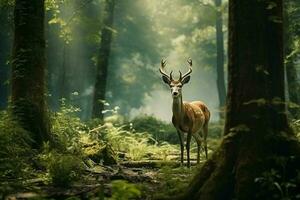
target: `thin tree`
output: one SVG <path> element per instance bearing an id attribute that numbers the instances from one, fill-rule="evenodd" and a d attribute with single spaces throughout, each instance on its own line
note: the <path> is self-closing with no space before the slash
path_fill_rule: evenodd
<path id="1" fill-rule="evenodd" d="M 49 123 L 47 115 L 45 92 L 45 71 L 46 67 L 45 50 L 44 21 L 44 0 L 34 0 L 30 1 L 26 0 L 15 0 L 14 21 L 14 34 L 12 62 L 12 76 L 11 80 L 12 86 L 12 94 L 11 98 L 12 108 L 12 112 L 16 120 L 18 120 L 21 126 L 32 134 L 33 143 L 33 147 L 38 148 L 42 145 L 43 141 L 49 140 Z"/>
<path id="2" fill-rule="evenodd" d="M 300 147 L 298 141 L 289 127 L 286 112 L 284 89 L 283 39 L 282 6 L 282 0 L 273 0 L 271 5 L 266 1 L 249 0 L 245 1 L 237 0 L 229 0 L 229 61 L 228 70 L 229 74 L 228 93 L 224 138 L 219 148 L 204 165 L 194 179 L 187 191 L 181 199 L 203 199 L 207 200 L 224 199 L 270 199 L 278 189 L 271 192 L 263 188 L 263 184 L 254 181 L 272 169 L 278 172 L 284 181 L 296 177 L 296 171 L 300 166 Z M 295 191 L 300 190 L 298 185 Z"/>
<path id="3" fill-rule="evenodd" d="M 103 112 L 104 108 L 103 100 L 105 100 L 106 87 L 107 83 L 107 75 L 109 62 L 109 58 L 111 49 L 112 35 L 112 29 L 114 14 L 115 0 L 106 0 L 105 3 L 105 15 L 103 23 L 103 27 L 101 31 L 101 45 L 99 51 L 97 63 L 96 79 L 94 89 L 93 107 L 92 114 L 93 117 L 103 119 L 103 115 L 102 110 Z"/>
<path id="4" fill-rule="evenodd" d="M 219 101 L 220 117 L 220 118 L 224 118 L 224 111 L 223 111 L 225 106 L 226 92 L 224 76 L 224 46 L 223 25 L 222 12 L 221 8 L 222 4 L 222 0 L 215 0 L 216 14 L 216 26 L 215 24 L 216 30 L 216 39 L 217 61 L 216 65 L 217 77 L 217 84 Z"/>

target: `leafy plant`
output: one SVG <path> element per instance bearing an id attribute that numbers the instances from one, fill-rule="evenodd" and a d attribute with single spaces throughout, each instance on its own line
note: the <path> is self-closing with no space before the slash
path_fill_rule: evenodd
<path id="1" fill-rule="evenodd" d="M 74 181 L 78 180 L 81 174 L 81 172 L 83 168 L 82 160 L 78 157 L 73 155 L 63 154 L 58 153 L 54 151 L 51 151 L 40 156 L 43 162 L 46 167 L 49 178 L 54 185 L 56 186 L 63 187 L 67 187 L 71 185 Z"/>
<path id="2" fill-rule="evenodd" d="M 53 135 L 57 141 L 56 147 L 61 149 L 60 150 L 62 151 L 72 153 L 80 153 L 81 151 L 81 146 L 79 146 L 80 142 L 80 136 L 81 134 L 85 134 L 88 130 L 87 126 L 82 122 L 81 122 L 80 118 L 75 115 L 80 111 L 80 109 L 71 105 L 66 104 L 65 99 L 61 99 L 61 107 L 59 112 L 53 113 L 52 118 L 51 116 L 52 126 L 52 131 Z"/>
<path id="3" fill-rule="evenodd" d="M 112 197 L 108 199 L 113 200 L 127 200 L 141 197 L 141 193 L 140 189 L 136 185 L 123 180 L 114 180 L 116 181 L 112 181 Z"/>

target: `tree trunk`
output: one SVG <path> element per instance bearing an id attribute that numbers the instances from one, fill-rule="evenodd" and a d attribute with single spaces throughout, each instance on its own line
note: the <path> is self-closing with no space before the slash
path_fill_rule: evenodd
<path id="1" fill-rule="evenodd" d="M 10 69 L 7 64 L 9 57 L 10 52 L 11 52 L 9 43 L 11 39 L 10 36 L 11 31 L 9 27 L 9 19 L 10 7 L 0 7 L 0 21 L 1 25 L 0 36 L 0 109 L 4 109 L 7 107 L 8 97 L 9 95 L 8 84 L 7 82 L 9 78 L 9 69 Z"/>
<path id="2" fill-rule="evenodd" d="M 297 70 L 295 64 L 296 55 L 292 55 L 292 53 L 294 49 L 293 43 L 294 35 L 292 28 L 290 28 L 290 22 L 288 10 L 289 6 L 289 2 L 285 2 L 284 4 L 285 8 L 284 13 L 284 28 L 285 26 L 284 35 L 284 41 L 285 59 L 286 57 L 285 64 L 286 74 L 287 78 L 288 88 L 289 100 L 294 104 L 300 104 L 300 85 Z M 296 106 L 292 106 L 288 109 L 294 118 L 298 118 L 300 117 L 299 108 Z"/>
<path id="3" fill-rule="evenodd" d="M 229 0 L 229 63 L 228 68 L 229 76 L 225 127 L 223 140 L 219 148 L 204 165 L 194 179 L 186 192 L 180 199 L 203 199 L 208 200 L 225 199 L 274 199 L 279 192 L 274 183 L 276 180 L 280 184 L 295 177 L 300 166 L 300 150 L 299 143 L 288 125 L 285 102 L 284 87 L 283 46 L 282 0 L 274 0 L 272 6 L 266 1 L 249 0 L 245 1 Z M 264 176 L 264 172 L 270 172 L 271 168 L 281 176 L 266 186 L 254 180 L 261 180 L 266 182 L 266 179 L 256 179 Z M 290 189 L 290 195 L 295 194 L 300 188 L 297 182 L 296 188 Z M 287 197 L 284 191 L 280 198 Z"/>
<path id="4" fill-rule="evenodd" d="M 215 0 L 216 12 L 216 37 L 217 57 L 216 69 L 217 73 L 217 84 L 219 101 L 220 117 L 221 119 L 224 118 L 224 110 L 225 104 L 226 92 L 224 76 L 224 45 L 223 26 L 222 12 L 221 10 L 222 0 Z"/>
<path id="5" fill-rule="evenodd" d="M 105 100 L 106 87 L 107 81 L 107 73 L 108 69 L 110 52 L 111 50 L 112 32 L 111 28 L 113 24 L 114 9 L 115 5 L 115 0 L 106 0 L 105 4 L 105 16 L 103 24 L 103 27 L 101 31 L 101 46 L 100 46 L 97 64 L 96 80 L 94 90 L 93 109 L 92 114 L 94 118 L 98 118 L 103 119 L 103 115 L 102 111 L 104 110 L 104 105 L 102 101 Z"/>
<path id="6" fill-rule="evenodd" d="M 68 96 L 69 98 L 67 83 L 68 83 L 67 78 L 67 62 L 66 64 L 67 56 L 67 51 L 68 43 L 67 45 L 64 41 L 63 47 L 62 58 L 62 62 L 60 78 L 59 93 L 59 100 L 65 99 L 69 99 Z"/>
<path id="7" fill-rule="evenodd" d="M 34 0 L 30 1 L 26 0 L 15 0 L 14 22 L 15 26 L 14 33 L 13 51 L 12 74 L 12 111 L 14 116 L 19 122 L 21 126 L 32 134 L 33 144 L 32 144 L 34 148 L 40 148 L 43 142 L 49 140 L 49 128 L 46 104 L 45 91 L 45 70 L 46 66 L 45 51 L 44 22 L 44 0 Z"/>

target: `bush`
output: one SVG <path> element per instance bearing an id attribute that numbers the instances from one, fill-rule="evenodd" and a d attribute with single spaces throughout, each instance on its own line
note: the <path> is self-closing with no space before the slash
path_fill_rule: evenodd
<path id="1" fill-rule="evenodd" d="M 62 99 L 61 107 L 60 111 L 52 114 L 51 117 L 51 121 L 52 129 L 51 131 L 56 141 L 55 148 L 59 149 L 61 153 L 62 152 L 74 153 L 75 154 L 81 153 L 81 146 L 79 146 L 80 142 L 79 142 L 81 133 L 82 134 L 86 134 L 88 132 L 88 128 L 76 115 L 80 110 L 80 109 L 73 106 L 69 105 L 66 104 L 64 99 Z"/>
<path id="2" fill-rule="evenodd" d="M 300 141 L 300 121 L 298 118 L 297 120 L 295 119 L 291 121 L 291 125 L 293 129 L 295 134 L 299 141 Z"/>
<path id="3" fill-rule="evenodd" d="M 112 181 L 112 197 L 108 199 L 113 200 L 123 200 L 136 199 L 140 197 L 141 197 L 141 192 L 139 188 L 136 185 L 123 180 L 114 180 L 116 181 Z"/>
<path id="4" fill-rule="evenodd" d="M 139 116 L 130 121 L 131 126 L 126 126 L 127 130 L 133 130 L 133 131 L 141 133 L 146 132 L 150 134 L 156 141 L 161 142 L 166 141 L 173 144 L 178 144 L 179 140 L 178 139 L 176 130 L 172 124 L 171 123 L 167 123 L 154 117 L 154 116 L 145 115 L 143 116 Z"/>
<path id="5" fill-rule="evenodd" d="M 71 185 L 72 183 L 80 178 L 83 167 L 82 160 L 78 157 L 73 155 L 67 154 L 61 154 L 56 152 L 52 150 L 53 151 L 42 153 L 44 154 L 40 155 L 42 162 L 46 168 L 47 169 L 48 177 L 53 184 L 53 185 L 61 187 L 67 187 Z"/>

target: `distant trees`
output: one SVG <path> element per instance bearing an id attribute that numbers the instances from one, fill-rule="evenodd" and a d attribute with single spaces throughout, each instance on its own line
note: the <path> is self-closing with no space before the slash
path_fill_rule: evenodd
<path id="1" fill-rule="evenodd" d="M 222 12 L 221 8 L 222 4 L 222 0 L 215 0 L 216 12 L 216 42 L 217 56 L 216 61 L 217 81 L 217 88 L 219 100 L 220 117 L 223 118 L 224 116 L 225 103 L 226 95 L 225 81 L 224 68 L 224 46 L 223 25 Z"/>
<path id="2" fill-rule="evenodd" d="M 92 117 L 97 118 L 103 119 L 103 115 L 102 111 L 104 110 L 104 105 L 103 100 L 105 100 L 106 89 L 108 72 L 109 58 L 111 50 L 112 34 L 112 28 L 114 15 L 115 1 L 116 0 L 106 0 L 105 3 L 105 16 L 103 22 L 103 27 L 101 31 L 101 43 L 97 59 L 96 81 L 95 82 L 93 102 Z"/>
<path id="3" fill-rule="evenodd" d="M 204 165 L 198 174 L 194 179 L 187 192 L 182 199 L 203 199 L 207 200 L 222 199 L 272 199 L 278 190 L 272 186 L 268 187 L 265 182 L 254 181 L 264 176 L 264 172 L 268 172 L 272 169 L 278 173 L 280 178 L 276 179 L 279 183 L 292 179 L 297 176 L 297 171 L 300 166 L 300 144 L 289 127 L 286 112 L 284 85 L 283 40 L 282 10 L 283 6 L 282 0 L 274 0 L 271 6 L 268 1 L 247 0 L 249 1 L 229 0 L 229 61 L 228 70 L 229 74 L 228 93 L 224 138 L 220 147 Z M 299 190 L 299 183 L 295 183 L 296 188 L 290 189 L 288 195 L 292 195 Z"/>
<path id="4" fill-rule="evenodd" d="M 46 68 L 45 49 L 44 22 L 44 0 L 34 0 L 30 1 L 26 0 L 15 0 L 14 21 L 14 36 L 12 62 L 12 76 L 11 80 L 12 86 L 12 94 L 11 99 L 13 115 L 23 128 L 32 133 L 32 138 L 34 142 L 33 147 L 39 148 L 43 141 L 49 140 L 49 128 L 45 95 L 45 72 Z"/>

